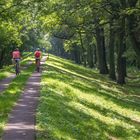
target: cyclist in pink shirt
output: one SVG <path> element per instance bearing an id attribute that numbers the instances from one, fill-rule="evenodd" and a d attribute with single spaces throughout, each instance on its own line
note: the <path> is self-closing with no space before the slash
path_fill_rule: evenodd
<path id="1" fill-rule="evenodd" d="M 16 59 L 20 60 L 21 57 L 20 52 L 18 48 L 16 48 L 12 53 L 12 58 L 15 60 Z"/>
<path id="2" fill-rule="evenodd" d="M 39 48 L 37 48 L 34 54 L 35 57 L 36 69 L 39 73 L 40 65 L 40 61 L 42 53 L 41 52 Z"/>
<path id="3" fill-rule="evenodd" d="M 18 48 L 17 48 L 12 52 L 12 59 L 13 59 L 13 63 L 14 63 L 15 67 L 16 68 L 16 66 L 18 66 L 18 75 L 20 73 L 20 65 L 19 62 L 21 58 L 21 55 L 20 52 Z M 15 69 L 16 70 L 16 69 Z M 16 72 L 17 72 L 17 71 Z M 16 74 L 17 74 L 17 73 Z"/>

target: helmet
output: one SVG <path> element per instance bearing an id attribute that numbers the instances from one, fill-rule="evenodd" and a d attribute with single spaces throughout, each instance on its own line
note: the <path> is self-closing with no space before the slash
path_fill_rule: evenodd
<path id="1" fill-rule="evenodd" d="M 37 48 L 35 49 L 38 51 L 41 49 Z"/>
<path id="2" fill-rule="evenodd" d="M 16 47 L 15 51 L 19 51 L 18 47 L 17 49 Z"/>

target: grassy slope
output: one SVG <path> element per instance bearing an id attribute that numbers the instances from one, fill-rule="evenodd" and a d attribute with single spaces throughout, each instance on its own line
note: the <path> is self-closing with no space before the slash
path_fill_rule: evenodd
<path id="1" fill-rule="evenodd" d="M 103 140 L 110 139 L 117 140 L 115 139 L 130 140 L 140 140 L 140 73 L 137 77 L 136 84 L 133 79 L 128 79 L 128 84 L 124 86 L 120 86 L 115 83 L 110 81 L 107 76 L 100 75 L 96 71 L 82 67 L 83 66 L 78 66 L 66 60 L 57 57 L 51 56 L 44 67 L 44 71 L 42 77 L 42 83 L 40 103 L 38 108 L 37 119 L 37 128 L 38 132 L 37 136 L 37 140 L 71 140 L 75 139 L 80 140 Z"/>

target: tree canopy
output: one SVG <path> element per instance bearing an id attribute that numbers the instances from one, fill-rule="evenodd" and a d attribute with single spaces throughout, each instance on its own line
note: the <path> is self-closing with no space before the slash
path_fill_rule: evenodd
<path id="1" fill-rule="evenodd" d="M 74 60 L 77 63 L 92 68 L 96 66 L 101 74 L 108 74 L 109 72 L 109 77 L 114 80 L 121 84 L 125 84 L 125 78 L 127 75 L 127 66 L 133 66 L 140 67 L 140 0 L 71 0 L 25 0 L 10 0 L 8 1 L 4 0 L 0 0 L 0 33 L 1 31 L 0 39 L 1 43 L 0 44 L 0 67 L 9 63 L 10 56 L 10 52 L 17 46 L 21 48 L 21 50 L 29 50 L 39 46 L 41 47 L 46 46 L 50 46 L 48 39 L 52 46 L 51 52 L 57 55 Z M 49 36 L 46 40 L 45 36 Z M 4 59 L 6 56 L 7 60 Z"/>

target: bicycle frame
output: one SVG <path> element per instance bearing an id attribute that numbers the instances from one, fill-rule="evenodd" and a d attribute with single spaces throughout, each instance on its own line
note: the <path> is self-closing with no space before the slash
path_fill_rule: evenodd
<path id="1" fill-rule="evenodd" d="M 17 59 L 15 59 L 15 69 L 16 75 L 19 75 L 20 72 L 19 67 L 19 60 Z"/>
<path id="2" fill-rule="evenodd" d="M 40 70 L 40 59 L 36 59 L 36 69 L 38 73 Z"/>

